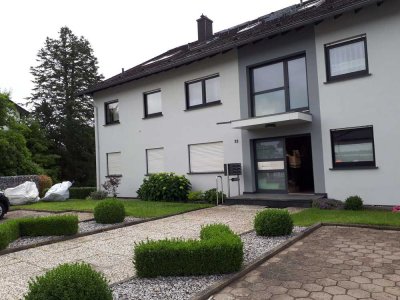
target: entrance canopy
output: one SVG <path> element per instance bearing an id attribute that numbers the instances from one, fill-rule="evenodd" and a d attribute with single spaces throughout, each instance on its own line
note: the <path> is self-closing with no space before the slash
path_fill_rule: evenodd
<path id="1" fill-rule="evenodd" d="M 312 116 L 310 113 L 300 112 L 289 112 L 287 113 L 277 114 L 252 118 L 234 121 L 230 122 L 233 129 L 249 129 L 266 128 L 282 126 L 302 124 L 303 123 L 312 123 Z"/>

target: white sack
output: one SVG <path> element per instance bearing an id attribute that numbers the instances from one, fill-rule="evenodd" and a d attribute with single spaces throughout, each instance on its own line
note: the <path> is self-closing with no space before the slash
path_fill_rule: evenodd
<path id="1" fill-rule="evenodd" d="M 40 200 L 45 201 L 64 201 L 68 199 L 69 199 L 69 189 L 72 185 L 72 183 L 68 181 L 64 181 L 64 182 L 53 185 L 46 193 L 44 197 Z"/>
<path id="2" fill-rule="evenodd" d="M 39 200 L 39 192 L 37 188 L 35 183 L 30 181 L 26 181 L 26 182 L 13 188 L 7 188 L 4 192 L 5 196 L 9 199 L 11 205 L 20 205 L 29 203 L 36 202 Z"/>

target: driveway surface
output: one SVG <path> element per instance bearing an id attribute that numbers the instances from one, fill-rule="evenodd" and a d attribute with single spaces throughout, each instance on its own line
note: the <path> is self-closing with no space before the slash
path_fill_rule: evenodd
<path id="1" fill-rule="evenodd" d="M 135 275 L 135 271 L 132 261 L 134 243 L 147 239 L 159 239 L 176 237 L 191 238 L 198 238 L 200 230 L 202 225 L 213 223 L 223 223 L 228 225 L 238 234 L 252 229 L 254 215 L 263 207 L 251 206 L 220 206 L 212 208 L 195 211 L 167 218 L 101 233 L 58 243 L 0 256 L 0 299 L 19 299 L 26 292 L 29 279 L 43 273 L 49 269 L 53 268 L 62 263 L 80 262 L 84 261 L 91 264 L 94 268 L 104 273 L 112 284 Z"/>
<path id="2" fill-rule="evenodd" d="M 400 232 L 346 227 L 322 227 L 310 235 L 274 257 L 229 286 L 213 297 L 214 300 L 248 299 L 282 299 L 348 300 L 361 299 L 392 300 L 400 299 Z"/>

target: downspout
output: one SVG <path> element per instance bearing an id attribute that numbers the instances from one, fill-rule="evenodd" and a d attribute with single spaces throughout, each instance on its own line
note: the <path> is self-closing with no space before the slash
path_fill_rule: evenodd
<path id="1" fill-rule="evenodd" d="M 95 105 L 94 107 L 95 123 L 95 138 L 96 158 L 96 180 L 97 190 L 100 190 L 100 151 L 99 138 L 98 117 L 98 109 Z"/>

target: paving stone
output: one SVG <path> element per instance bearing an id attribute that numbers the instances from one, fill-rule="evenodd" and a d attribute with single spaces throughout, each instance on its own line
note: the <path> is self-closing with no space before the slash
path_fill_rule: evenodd
<path id="1" fill-rule="evenodd" d="M 355 300 L 357 299 L 353 297 L 348 295 L 336 295 L 334 296 L 333 296 L 332 300 Z"/>
<path id="2" fill-rule="evenodd" d="M 267 292 L 268 292 L 275 295 L 276 294 L 285 294 L 288 290 L 287 288 L 280 286 L 271 286 L 267 288 Z"/>
<path id="3" fill-rule="evenodd" d="M 360 287 L 364 290 L 372 293 L 372 292 L 376 293 L 381 292 L 383 292 L 383 287 L 375 284 L 361 284 Z"/>
<path id="4" fill-rule="evenodd" d="M 316 280 L 316 283 L 320 285 L 325 287 L 329 286 L 333 286 L 337 284 L 337 282 L 338 281 L 327 278 L 322 278 L 324 279 L 320 279 Z"/>
<path id="5" fill-rule="evenodd" d="M 360 289 L 349 289 L 347 292 L 347 294 L 353 297 L 358 298 L 368 298 L 372 295 L 368 292 Z"/>
<path id="6" fill-rule="evenodd" d="M 306 283 L 308 284 L 304 284 L 303 283 L 302 288 L 307 291 L 312 292 L 322 291 L 323 289 L 324 288 L 320 285 L 313 283 Z"/>
<path id="7" fill-rule="evenodd" d="M 245 288 L 236 288 L 234 289 L 230 292 L 232 295 L 242 297 L 246 297 L 250 295 L 251 293 L 251 291 L 249 289 Z"/>
<path id="8" fill-rule="evenodd" d="M 359 288 L 360 285 L 358 283 L 350 281 L 339 281 L 338 283 L 338 287 L 339 286 L 346 289 L 355 289 Z"/>
<path id="9" fill-rule="evenodd" d="M 381 292 L 383 293 L 372 293 L 371 296 L 373 299 L 380 300 L 397 300 L 397 297 L 393 295 L 387 293 Z"/>
<path id="10" fill-rule="evenodd" d="M 310 295 L 311 298 L 315 300 L 328 300 L 332 299 L 332 295 L 329 294 L 324 292 L 312 292 Z"/>
<path id="11" fill-rule="evenodd" d="M 400 287 L 387 287 L 383 290 L 385 290 L 385 292 L 396 296 L 399 297 L 400 297 Z"/>
<path id="12" fill-rule="evenodd" d="M 309 295 L 309 292 L 305 290 L 301 289 L 290 289 L 288 292 L 289 295 L 295 297 L 295 298 L 306 297 Z"/>
<path id="13" fill-rule="evenodd" d="M 395 283 L 393 281 L 385 279 L 374 279 L 373 282 L 374 284 L 379 285 L 383 287 L 391 287 L 395 286 Z"/>
<path id="14" fill-rule="evenodd" d="M 338 286 L 329 286 L 324 288 L 324 292 L 326 292 L 332 295 L 342 295 L 346 294 L 346 289 L 343 288 Z"/>

